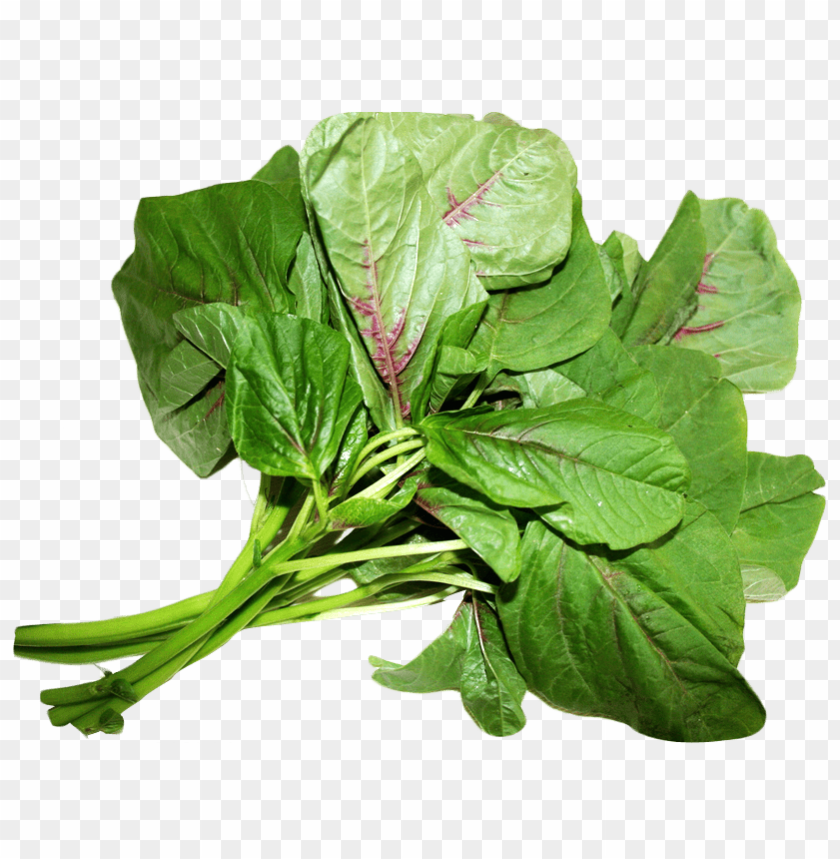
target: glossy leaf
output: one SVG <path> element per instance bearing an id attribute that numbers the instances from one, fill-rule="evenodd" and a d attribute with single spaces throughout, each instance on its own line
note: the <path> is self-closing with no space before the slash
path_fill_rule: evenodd
<path id="1" fill-rule="evenodd" d="M 295 314 L 300 317 L 308 318 L 318 322 L 328 323 L 329 317 L 329 310 L 327 292 L 318 263 L 315 250 L 309 234 L 305 233 L 301 237 L 289 278 L 289 288 L 295 298 Z"/>
<path id="2" fill-rule="evenodd" d="M 696 284 L 700 305 L 688 323 L 673 333 L 673 345 L 711 354 L 720 360 L 724 375 L 746 392 L 755 392 L 782 389 L 795 373 L 798 342 L 798 323 L 801 301 L 796 279 L 778 250 L 775 234 L 766 215 L 739 200 L 728 198 L 698 202 L 707 245 L 705 263 Z"/>
<path id="3" fill-rule="evenodd" d="M 465 709 L 481 729 L 492 736 L 507 736 L 521 731 L 526 721 L 521 705 L 526 689 L 525 683 L 511 659 L 495 614 L 487 601 L 477 595 L 461 603 L 449 628 L 409 663 L 403 666 L 374 657 L 369 660 L 377 669 L 371 677 L 381 685 L 398 691 L 424 693 L 448 690 L 460 691 Z"/>
<path id="4" fill-rule="evenodd" d="M 426 185 L 441 220 L 466 246 L 485 289 L 493 290 L 543 281 L 567 254 L 572 236 L 572 193 L 576 180 L 576 168 L 566 145 L 548 129 L 526 129 L 512 122 L 478 122 L 470 117 L 419 113 L 378 113 L 377 120 L 391 130 L 410 150 L 420 164 Z"/>
<path id="5" fill-rule="evenodd" d="M 576 190 L 574 194 L 572 243 L 566 258 L 545 284 L 491 295 L 486 312 L 469 349 L 487 363 L 489 377 L 503 369 L 522 372 L 540 369 L 583 352 L 597 342 L 609 325 L 611 302 L 596 244 L 592 241 L 582 215 L 582 201 Z"/>
<path id="6" fill-rule="evenodd" d="M 705 233 L 701 219 L 700 200 L 690 191 L 685 195 L 671 224 L 650 260 L 642 264 L 631 290 L 622 296 L 615 308 L 611 325 L 627 347 L 665 342 L 681 328 L 697 307 L 696 287 L 702 276 L 706 247 Z"/>
<path id="7" fill-rule="evenodd" d="M 516 521 L 509 510 L 494 503 L 466 485 L 459 483 L 437 469 L 431 469 L 422 479 L 417 492 L 417 501 L 419 505 L 449 528 L 482 558 L 503 581 L 512 581 L 518 576 L 520 563 L 519 538 L 519 529 Z"/>
<path id="8" fill-rule="evenodd" d="M 663 346 L 650 346 L 634 349 L 631 354 L 639 363 L 653 374 L 661 394 L 662 412 L 658 425 L 672 436 L 689 463 L 691 474 L 690 496 L 702 503 L 715 514 L 729 533 L 734 527 L 739 515 L 747 469 L 747 416 L 742 394 L 735 385 L 721 377 L 721 366 L 712 358 L 697 352 L 679 351 Z"/>
<path id="9" fill-rule="evenodd" d="M 427 355 L 433 352 L 447 316 L 486 297 L 473 273 L 467 251 L 451 230 L 440 219 L 426 189 L 418 162 L 393 134 L 372 116 L 336 116 L 317 125 L 307 140 L 301 157 L 304 184 L 327 256 L 369 354 L 394 404 L 396 422 L 409 415 L 413 389 L 422 381 Z"/>
<path id="10" fill-rule="evenodd" d="M 455 479 L 483 493 L 497 504 L 535 509 L 540 516 L 579 543 L 605 543 L 615 549 L 628 548 L 657 538 L 679 522 L 684 512 L 684 494 L 689 478 L 688 465 L 670 435 L 631 415 L 591 399 L 577 399 L 546 408 L 446 413 L 426 418 L 419 426 L 428 441 L 426 450 L 429 461 Z"/>
<path id="11" fill-rule="evenodd" d="M 320 480 L 335 459 L 345 432 L 361 401 L 361 391 L 348 373 L 350 358 L 348 346 L 337 332 L 312 321 L 288 316 L 273 315 L 250 318 L 235 341 L 227 376 L 227 412 L 236 449 L 246 462 L 266 474 Z"/>
<path id="12" fill-rule="evenodd" d="M 162 409 L 173 410 L 185 405 L 199 392 L 204 390 L 222 371 L 221 366 L 185 339 L 177 345 L 164 359 L 161 368 L 159 404 Z"/>
<path id="13" fill-rule="evenodd" d="M 825 485 L 823 478 L 817 473 L 810 458 L 804 455 L 783 457 L 757 452 L 749 452 L 747 477 L 741 512 L 732 535 L 732 541 L 740 559 L 745 595 L 748 602 L 765 602 L 782 598 L 798 584 L 802 564 L 812 544 L 825 508 L 825 497 L 812 491 Z"/>
<path id="14" fill-rule="evenodd" d="M 388 520 L 404 509 L 414 498 L 419 481 L 418 475 L 413 475 L 404 481 L 402 486 L 387 499 L 382 499 L 363 497 L 352 497 L 336 505 L 330 512 L 330 528 L 338 530 L 353 528 L 366 528 Z"/>
<path id="15" fill-rule="evenodd" d="M 161 400 L 161 376 L 167 357 L 183 339 L 172 320 L 173 314 L 190 307 L 215 302 L 246 304 L 279 312 L 288 312 L 290 296 L 286 288 L 286 271 L 303 230 L 303 221 L 288 199 L 263 182 L 249 181 L 218 185 L 172 197 L 147 198 L 140 201 L 135 222 L 136 247 L 113 281 L 114 294 L 120 308 L 125 332 L 137 362 L 139 385 L 158 435 L 196 473 L 205 477 L 226 462 L 231 440 L 218 405 L 223 389 L 197 387 L 183 409 L 171 409 L 171 397 Z"/>
<path id="16" fill-rule="evenodd" d="M 504 586 L 497 601 L 504 632 L 515 661 L 530 690 L 548 704 L 564 711 L 622 721 L 638 732 L 659 739 L 680 742 L 708 742 L 746 737 L 762 729 L 765 719 L 764 707 L 733 665 L 682 612 L 683 604 L 692 598 L 680 592 L 680 585 L 654 563 L 631 570 L 608 555 L 590 553 L 568 542 L 537 520 L 529 525 L 523 538 L 523 571 L 516 583 Z"/>
<path id="17" fill-rule="evenodd" d="M 253 311 L 223 303 L 213 303 L 205 305 L 198 305 L 175 313 L 172 318 L 173 323 L 189 342 L 223 368 L 227 367 L 234 341 L 242 328 L 247 315 L 253 315 Z"/>

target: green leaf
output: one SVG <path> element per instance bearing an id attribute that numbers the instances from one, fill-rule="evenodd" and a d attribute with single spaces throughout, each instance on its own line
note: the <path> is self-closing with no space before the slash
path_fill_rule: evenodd
<path id="1" fill-rule="evenodd" d="M 616 306 L 611 325 L 627 347 L 665 342 L 677 332 L 698 306 L 696 288 L 702 275 L 706 248 L 706 239 L 701 217 L 700 201 L 692 192 L 688 192 L 681 203 L 672 223 L 650 260 L 642 264 L 631 291 L 623 295 Z"/>
<path id="2" fill-rule="evenodd" d="M 700 305 L 689 323 L 673 333 L 673 345 L 711 354 L 720 360 L 724 375 L 747 393 L 782 389 L 795 374 L 801 299 L 796 279 L 778 250 L 774 232 L 766 215 L 739 200 L 728 198 L 698 202 L 707 244 L 705 264 L 696 284 Z"/>
<path id="3" fill-rule="evenodd" d="M 625 549 L 657 538 L 678 523 L 684 512 L 683 492 L 690 478 L 686 461 L 669 435 L 638 418 L 594 400 L 581 398 L 546 408 L 445 413 L 427 418 L 418 426 L 428 440 L 427 457 L 432 464 L 501 505 L 535 509 L 540 516 L 579 543 L 607 543 L 612 549 Z"/>
<path id="4" fill-rule="evenodd" d="M 483 559 L 503 581 L 512 581 L 518 576 L 520 563 L 519 530 L 516 521 L 509 510 L 494 503 L 469 487 L 459 483 L 437 469 L 432 469 L 422 476 L 416 498 L 419 505 L 449 528 Z"/>
<path id="5" fill-rule="evenodd" d="M 582 201 L 576 190 L 574 194 L 572 243 L 566 258 L 544 285 L 493 294 L 469 350 L 487 363 L 490 378 L 502 369 L 524 372 L 543 368 L 582 352 L 597 342 L 609 325 L 611 302 L 596 244 L 592 241 L 582 215 Z"/>
<path id="6" fill-rule="evenodd" d="M 304 227 L 298 212 L 282 194 L 263 182 L 249 181 L 215 186 L 176 196 L 141 199 L 135 222 L 136 247 L 113 281 L 114 294 L 120 308 L 125 332 L 137 362 L 139 385 L 158 435 L 198 476 L 207 476 L 229 459 L 230 438 L 219 402 L 224 390 L 198 387 L 181 409 L 171 409 L 171 396 L 163 395 L 161 378 L 167 358 L 183 339 L 172 318 L 175 313 L 189 307 L 216 302 L 243 304 L 278 312 L 288 312 L 290 296 L 286 288 L 286 272 Z"/>
<path id="7" fill-rule="evenodd" d="M 427 356 L 435 351 L 439 334 L 448 316 L 466 306 L 484 300 L 485 294 L 473 273 L 465 247 L 439 217 L 425 187 L 420 167 L 409 151 L 373 116 L 342 115 L 330 118 L 316 126 L 304 145 L 301 164 L 304 187 L 330 264 L 373 364 L 386 386 L 395 409 L 393 424 L 409 415 L 413 389 L 422 381 Z"/>
<path id="8" fill-rule="evenodd" d="M 227 368 L 232 347 L 248 315 L 255 315 L 256 311 L 223 303 L 215 303 L 204 305 L 198 305 L 175 313 L 172 318 L 174 325 L 192 345 L 209 357 L 222 368 Z"/>
<path id="9" fill-rule="evenodd" d="M 227 409 L 232 435 L 239 455 L 252 466 L 266 474 L 295 477 L 304 480 L 320 480 L 335 459 L 345 432 L 361 400 L 361 392 L 349 373 L 349 348 L 339 333 L 310 320 L 278 315 L 249 318 L 235 342 L 227 375 L 228 396 Z"/>
<path id="10" fill-rule="evenodd" d="M 161 367 L 159 405 L 161 409 L 170 411 L 185 405 L 199 392 L 204 390 L 223 370 L 221 366 L 185 339 L 177 345 L 165 358 Z"/>
<path id="11" fill-rule="evenodd" d="M 627 285 L 624 277 L 623 272 L 610 256 L 604 246 L 597 247 L 600 262 L 604 275 L 606 284 L 612 301 L 614 302 L 622 293 Z"/>
<path id="12" fill-rule="evenodd" d="M 517 666 L 531 691 L 551 706 L 572 713 L 612 719 L 626 723 L 641 734 L 674 742 L 706 742 L 742 738 L 761 730 L 765 720 L 764 706 L 734 666 L 682 612 L 684 605 L 693 603 L 692 595 L 680 592 L 680 580 L 672 578 L 667 567 L 641 563 L 633 569 L 610 556 L 588 552 L 566 541 L 539 521 L 532 521 L 523 536 L 523 571 L 516 583 L 502 587 L 497 604 L 506 639 Z"/>
<path id="13" fill-rule="evenodd" d="M 404 667 L 372 656 L 369 661 L 378 669 L 371 675 L 375 681 L 388 688 L 404 692 L 426 693 L 448 690 L 460 691 L 465 709 L 481 729 L 492 736 L 507 736 L 519 732 L 526 724 L 521 705 L 527 687 L 510 657 L 495 613 L 484 598 L 474 595 L 461 603 L 449 628 Z"/>
<path id="14" fill-rule="evenodd" d="M 342 530 L 350 528 L 365 528 L 386 521 L 401 511 L 412 501 L 418 485 L 417 476 L 406 480 L 402 487 L 389 499 L 380 499 L 364 497 L 352 497 L 336 505 L 330 512 L 330 528 L 334 530 Z"/>
<path id="15" fill-rule="evenodd" d="M 672 436 L 689 463 L 692 477 L 688 495 L 702 503 L 717 516 L 729 534 L 738 518 L 747 470 L 747 416 L 742 394 L 736 386 L 721 377 L 721 367 L 712 357 L 695 352 L 674 350 L 664 346 L 649 346 L 635 349 L 631 353 L 634 359 L 653 374 L 660 391 L 663 412 L 658 425 Z"/>
<path id="16" fill-rule="evenodd" d="M 333 477 L 329 489 L 330 496 L 342 496 L 350 487 L 347 482 L 353 477 L 350 469 L 355 467 L 357 455 L 361 452 L 369 438 L 368 422 L 368 416 L 364 407 L 360 406 L 347 428 L 335 461 Z"/>
<path id="17" fill-rule="evenodd" d="M 121 734 L 124 728 L 124 720 L 123 716 L 112 709 L 108 708 L 101 713 L 98 725 L 98 731 L 107 734 Z"/>
<path id="18" fill-rule="evenodd" d="M 644 262 L 638 249 L 638 244 L 636 240 L 626 234 L 619 231 L 613 231 L 602 246 L 616 267 L 625 288 L 633 285 L 640 268 Z"/>
<path id="19" fill-rule="evenodd" d="M 522 373 L 499 373 L 485 391 L 489 396 L 508 391 L 513 392 L 519 395 L 523 408 L 539 408 L 586 396 L 588 392 L 560 373 L 553 367 L 543 369 Z"/>
<path id="20" fill-rule="evenodd" d="M 548 129 L 526 129 L 512 122 L 478 122 L 470 117 L 419 113 L 378 113 L 378 122 L 389 128 L 417 159 L 439 218 L 466 246 L 484 287 L 493 290 L 543 281 L 567 254 L 572 236 L 572 193 L 576 179 L 576 167 L 566 145 Z"/>
<path id="21" fill-rule="evenodd" d="M 763 602 L 780 599 L 797 585 L 802 564 L 817 532 L 825 507 L 825 497 L 812 491 L 825 485 L 823 479 L 814 468 L 812 460 L 804 455 L 783 457 L 757 452 L 749 452 L 746 485 L 740 515 L 732 535 L 732 541 L 740 559 L 745 595 L 748 602 Z"/>
<path id="22" fill-rule="evenodd" d="M 305 232 L 301 237 L 289 279 L 289 288 L 295 297 L 295 312 L 297 316 L 311 319 L 318 322 L 327 323 L 329 319 L 329 310 L 327 292 L 318 264 L 315 250 L 310 236 Z"/>

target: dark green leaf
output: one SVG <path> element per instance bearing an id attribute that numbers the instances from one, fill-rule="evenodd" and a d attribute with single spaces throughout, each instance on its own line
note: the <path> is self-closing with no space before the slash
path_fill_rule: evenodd
<path id="1" fill-rule="evenodd" d="M 345 432 L 361 401 L 361 392 L 349 373 L 349 348 L 339 333 L 310 320 L 278 315 L 249 318 L 235 342 L 227 375 L 228 396 L 227 409 L 233 438 L 240 456 L 251 465 L 266 474 L 320 480 L 335 458 Z"/>
<path id="2" fill-rule="evenodd" d="M 420 506 L 443 523 L 462 539 L 490 566 L 503 581 L 512 581 L 518 576 L 520 561 L 518 524 L 509 510 L 494 503 L 469 487 L 456 481 L 437 469 L 431 469 L 421 480 L 416 499 Z"/>
<path id="3" fill-rule="evenodd" d="M 671 225 L 650 260 L 642 264 L 632 289 L 623 295 L 616 306 L 611 325 L 627 347 L 657 343 L 673 336 L 694 312 L 697 306 L 696 287 L 702 276 L 706 246 L 699 199 L 690 191 L 685 195 Z"/>
<path id="4" fill-rule="evenodd" d="M 741 512 L 732 535 L 732 541 L 739 556 L 746 600 L 750 602 L 764 602 L 780 599 L 798 583 L 802 563 L 814 539 L 824 511 L 825 497 L 812 491 L 824 486 L 824 480 L 816 471 L 810 458 L 804 455 L 781 457 L 759 452 L 749 452 L 747 478 Z"/>
<path id="5" fill-rule="evenodd" d="M 695 285 L 700 296 L 700 306 L 688 324 L 673 333 L 673 345 L 704 352 L 719 358 L 725 376 L 745 391 L 755 392 L 782 389 L 795 373 L 798 342 L 798 323 L 801 301 L 796 278 L 777 249 L 776 237 L 766 215 L 739 200 L 729 198 L 699 202 L 702 224 L 706 234 L 707 252 L 701 275 Z"/>
<path id="6" fill-rule="evenodd" d="M 511 659 L 495 614 L 486 601 L 477 594 L 461 603 L 449 628 L 407 665 L 402 666 L 371 656 L 370 661 L 377 669 L 372 676 L 379 684 L 398 691 L 422 693 L 450 690 L 460 691 L 465 709 L 482 730 L 494 736 L 507 736 L 518 732 L 525 726 L 525 716 L 520 706 L 526 690 L 525 683 Z"/>
<path id="7" fill-rule="evenodd" d="M 161 376 L 167 357 L 183 340 L 171 317 L 179 310 L 213 302 L 244 304 L 279 312 L 288 312 L 290 295 L 286 288 L 286 272 L 304 227 L 299 213 L 282 194 L 263 182 L 251 181 L 218 185 L 172 197 L 147 198 L 140 201 L 135 222 L 136 248 L 114 279 L 113 286 L 126 334 L 137 362 L 140 388 L 158 434 L 194 472 L 205 477 L 225 462 L 231 441 L 217 404 L 222 392 L 198 387 L 183 409 L 172 409 L 166 397 L 161 402 Z"/>
<path id="8" fill-rule="evenodd" d="M 427 457 L 432 464 L 501 505 L 536 509 L 540 516 L 580 543 L 607 543 L 611 548 L 624 549 L 655 539 L 678 523 L 684 512 L 683 492 L 690 478 L 686 461 L 669 435 L 638 418 L 594 400 L 583 398 L 540 409 L 446 413 L 426 418 L 419 426 L 428 440 Z"/>
<path id="9" fill-rule="evenodd" d="M 175 327 L 186 337 L 189 342 L 223 368 L 227 367 L 233 344 L 244 323 L 247 316 L 260 311 L 253 311 L 223 303 L 214 303 L 205 305 L 198 305 L 175 313 L 172 318 Z"/>
<path id="10" fill-rule="evenodd" d="M 101 713 L 98 725 L 98 730 L 106 734 L 121 734 L 124 728 L 124 720 L 123 716 L 112 709 L 108 708 Z"/>
<path id="11" fill-rule="evenodd" d="M 496 603 L 513 658 L 531 690 L 549 705 L 568 712 L 617 720 L 650 737 L 679 742 L 704 742 L 743 738 L 762 729 L 765 718 L 764 707 L 733 665 L 682 612 L 683 603 L 692 603 L 692 596 L 680 592 L 680 582 L 654 563 L 631 569 L 607 556 L 589 553 L 569 543 L 537 520 L 529 525 L 523 538 L 523 571 L 518 581 L 503 588 Z"/>
<path id="12" fill-rule="evenodd" d="M 611 302 L 596 244 L 592 240 L 582 216 L 581 196 L 574 191 L 572 243 L 566 258 L 545 284 L 496 294 L 491 297 L 470 349 L 488 365 L 488 375 L 492 377 L 500 370 L 529 371 L 543 368 L 582 352 L 597 342 L 609 325 Z"/>
<path id="13" fill-rule="evenodd" d="M 223 368 L 217 363 L 185 339 L 179 343 L 165 358 L 161 367 L 159 403 L 161 410 L 171 411 L 185 405 L 199 392 L 205 390 L 209 383 L 221 374 Z"/>
<path id="14" fill-rule="evenodd" d="M 632 357 L 653 374 L 661 394 L 662 410 L 659 426 L 671 435 L 688 461 L 691 472 L 690 497 L 699 501 L 715 514 L 729 533 L 734 528 L 740 509 L 747 469 L 747 416 L 742 394 L 736 386 L 721 377 L 721 367 L 712 357 L 697 352 L 679 351 L 663 346 L 650 346 L 633 349 Z"/>

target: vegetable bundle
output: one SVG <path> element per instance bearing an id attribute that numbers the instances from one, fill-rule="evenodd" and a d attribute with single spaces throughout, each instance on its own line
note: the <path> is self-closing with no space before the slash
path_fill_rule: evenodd
<path id="1" fill-rule="evenodd" d="M 406 666 L 371 657 L 376 682 L 406 692 L 459 691 L 468 714 L 490 735 L 510 735 L 525 726 L 521 703 L 527 689 L 558 710 L 622 721 L 642 734 L 670 741 L 701 742 L 745 737 L 763 728 L 765 709 L 737 668 L 743 649 L 745 602 L 781 599 L 795 584 L 823 512 L 822 479 L 807 456 L 780 457 L 748 451 L 744 393 L 781 389 L 794 375 L 800 295 L 765 215 L 735 198 L 705 201 L 688 192 L 652 258 L 643 260 L 633 239 L 616 231 L 600 246 L 586 229 L 574 162 L 562 141 L 550 131 L 527 129 L 502 116 L 355 113 L 327 118 L 312 131 L 300 154 L 285 146 L 252 179 L 139 202 L 135 248 L 112 284 L 138 368 L 140 388 L 159 437 L 201 478 L 213 474 L 238 455 L 262 474 L 248 541 L 217 589 L 153 611 L 105 621 L 18 627 L 14 651 L 22 657 L 75 664 L 139 656 L 132 664 L 89 683 L 42 692 L 53 725 L 72 724 L 85 734 L 121 732 L 124 710 L 246 628 L 416 607 L 462 594 L 450 627 Z M 336 595 L 319 593 L 342 578 L 355 586 Z"/>

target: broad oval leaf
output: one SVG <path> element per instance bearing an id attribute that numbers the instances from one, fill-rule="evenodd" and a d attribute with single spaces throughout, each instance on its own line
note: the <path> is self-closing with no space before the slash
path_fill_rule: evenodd
<path id="1" fill-rule="evenodd" d="M 591 238 L 582 215 L 582 200 L 576 190 L 574 194 L 572 243 L 567 256 L 545 284 L 491 295 L 487 310 L 470 347 L 488 366 L 488 374 L 492 377 L 501 369 L 523 372 L 540 369 L 581 353 L 596 343 L 610 324 L 611 302 L 596 244 Z"/>
<path id="2" fill-rule="evenodd" d="M 680 611 L 679 601 L 692 599 L 680 592 L 680 584 L 654 563 L 630 570 L 607 555 L 590 553 L 571 544 L 540 522 L 532 521 L 523 536 L 523 571 L 516 583 L 502 587 L 497 603 L 507 642 L 529 689 L 551 706 L 569 712 L 618 720 L 647 736 L 677 742 L 709 742 L 746 737 L 762 729 L 766 711 L 752 689 L 720 650 Z"/>
<path id="3" fill-rule="evenodd" d="M 349 373 L 349 347 L 339 333 L 310 320 L 278 315 L 262 315 L 248 319 L 234 344 L 227 376 L 227 412 L 233 439 L 240 456 L 253 467 L 266 474 L 295 477 L 304 480 L 321 480 L 336 457 L 343 437 L 361 402 L 361 392 Z"/>
<path id="4" fill-rule="evenodd" d="M 748 467 L 746 485 L 740 514 L 732 536 L 732 541 L 740 559 L 745 595 L 748 602 L 764 602 L 780 599 L 797 585 L 802 564 L 815 538 L 825 507 L 825 497 L 812 491 L 825 485 L 823 478 L 816 471 L 810 458 L 804 455 L 785 457 L 750 451 L 747 459 Z"/>
<path id="5" fill-rule="evenodd" d="M 486 297 L 473 273 L 465 247 L 439 217 L 425 187 L 418 162 L 401 142 L 372 116 L 340 115 L 321 122 L 311 133 L 303 149 L 301 167 L 305 190 L 330 264 L 371 359 L 388 390 L 395 412 L 394 423 L 408 416 L 413 389 L 422 381 L 427 356 L 435 351 L 438 337 L 448 316 Z"/>
<path id="6" fill-rule="evenodd" d="M 653 374 L 661 394 L 662 412 L 658 425 L 672 436 L 689 463 L 692 477 L 689 495 L 714 513 L 730 534 L 739 516 L 747 470 L 747 416 L 742 394 L 736 386 L 721 376 L 721 367 L 714 359 L 701 353 L 674 350 L 664 346 L 648 346 L 632 350 L 631 356 Z"/>
<path id="7" fill-rule="evenodd" d="M 135 221 L 135 249 L 113 280 L 113 291 L 120 308 L 126 335 L 137 363 L 140 388 L 159 437 L 199 476 L 207 476 L 227 462 L 231 442 L 219 403 L 220 392 L 198 386 L 181 409 L 171 409 L 171 397 L 162 400 L 161 377 L 167 357 L 183 339 L 171 317 L 180 310 L 214 302 L 246 304 L 278 312 L 290 311 L 290 296 L 286 287 L 286 274 L 304 227 L 298 209 L 269 185 L 256 180 L 218 185 L 180 195 L 141 199 Z"/>
<path id="8" fill-rule="evenodd" d="M 766 215 L 735 198 L 699 201 L 702 224 L 706 235 L 706 261 L 696 284 L 700 305 L 688 324 L 673 333 L 673 344 L 687 349 L 698 350 L 714 356 L 721 362 L 724 375 L 747 393 L 781 389 L 791 380 L 795 372 L 798 343 L 798 323 L 801 301 L 797 280 L 778 250 L 775 234 Z"/>
<path id="9" fill-rule="evenodd" d="M 624 549 L 655 539 L 679 523 L 685 508 L 684 492 L 690 478 L 687 464 L 670 435 L 633 416 L 594 400 L 582 398 L 545 408 L 445 413 L 427 418 L 419 425 L 427 440 L 427 456 L 430 462 L 457 480 L 485 494 L 497 504 L 536 509 L 536 513 L 579 543 L 605 543 L 615 549 Z"/>
<path id="10" fill-rule="evenodd" d="M 669 227 L 650 260 L 642 264 L 631 289 L 623 293 L 614 310 L 611 325 L 627 347 L 665 342 L 680 329 L 697 308 L 697 285 L 702 275 L 706 249 L 706 239 L 701 214 L 700 202 L 694 193 L 688 192 L 683 199 Z"/>
<path id="11" fill-rule="evenodd" d="M 466 245 L 484 287 L 493 290 L 542 281 L 567 254 L 572 237 L 572 192 L 577 178 L 573 158 L 564 143 L 549 129 L 526 129 L 512 122 L 479 122 L 464 116 L 415 113 L 378 113 L 377 120 L 387 127 L 410 149 L 422 168 L 424 180 L 441 220 Z"/>

